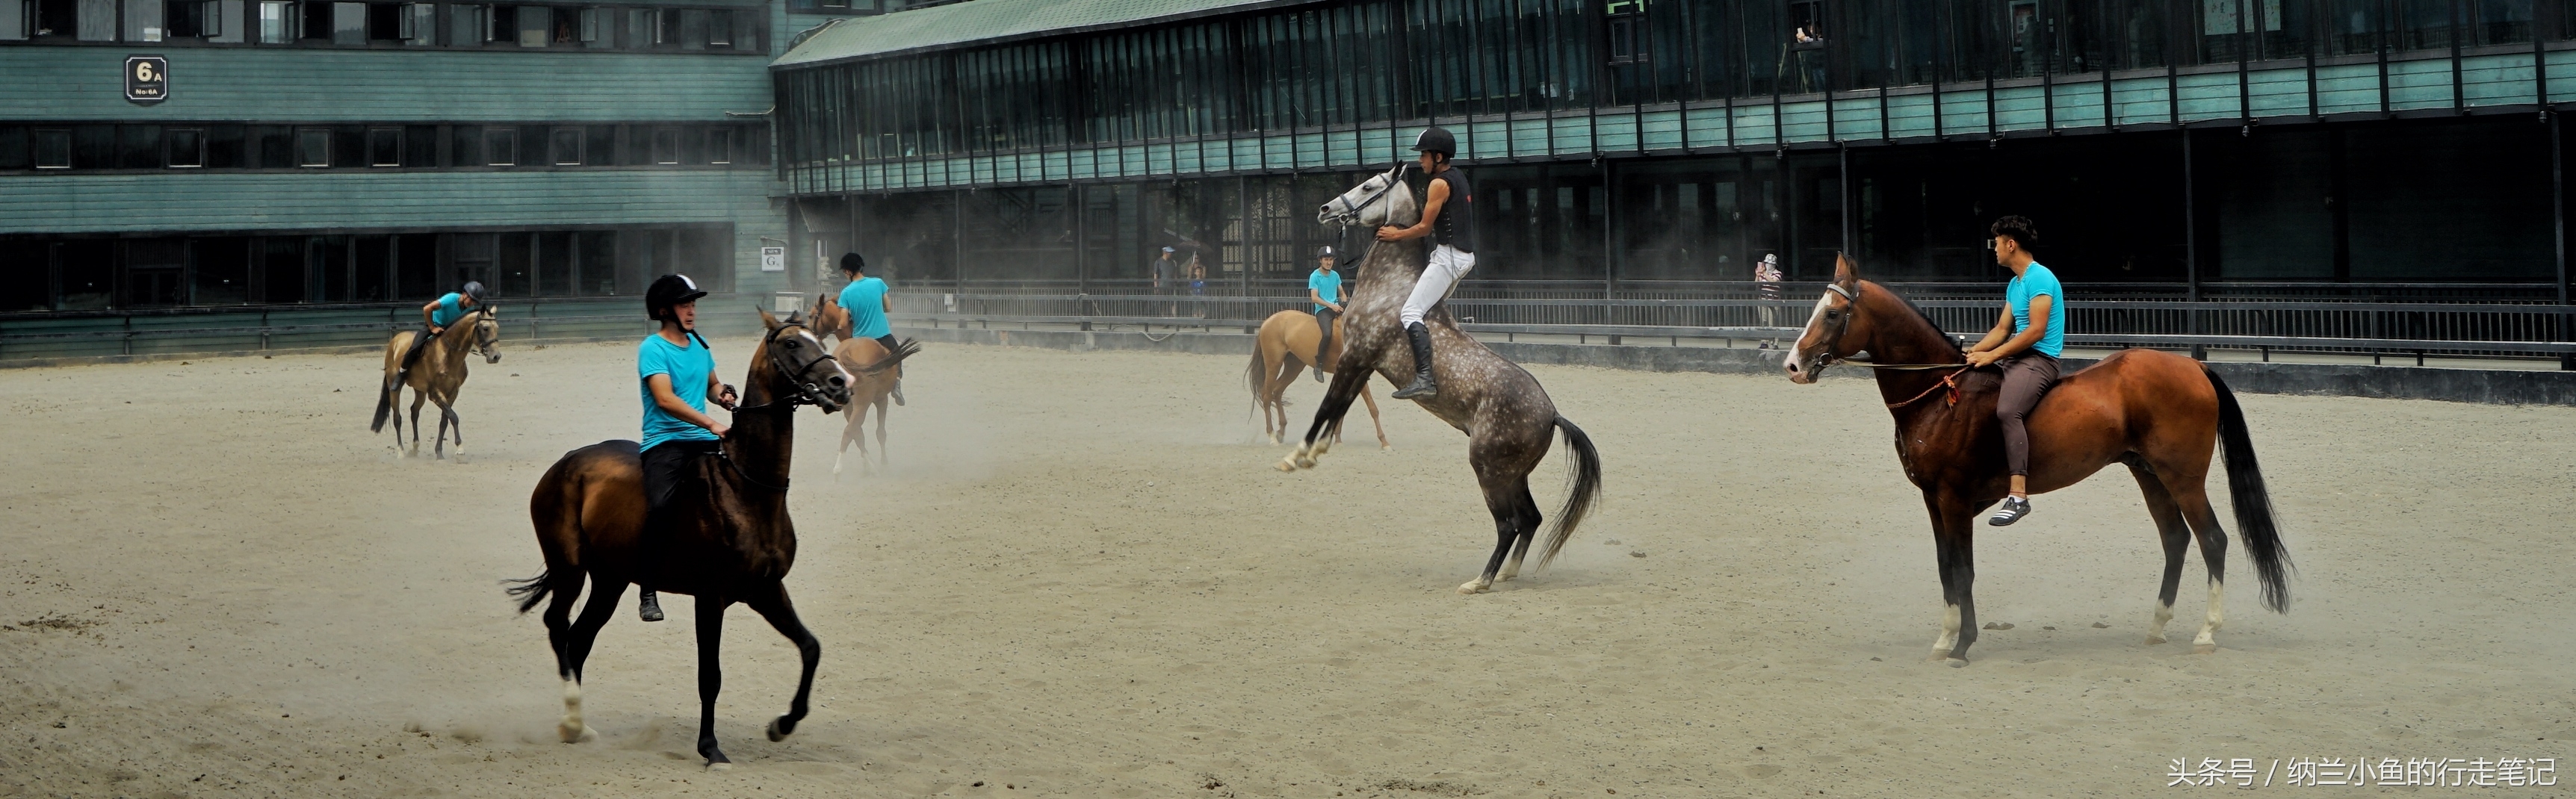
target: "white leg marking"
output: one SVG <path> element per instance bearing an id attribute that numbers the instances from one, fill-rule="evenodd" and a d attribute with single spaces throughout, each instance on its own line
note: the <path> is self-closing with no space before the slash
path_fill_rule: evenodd
<path id="1" fill-rule="evenodd" d="M 2215 650 L 2216 646 L 2214 632 L 2222 627 L 2224 622 L 2223 601 L 2224 589 L 2223 582 L 2213 581 L 2210 587 L 2207 613 L 2205 625 L 2195 638 L 2194 642 L 2195 650 L 2204 654 Z"/>
<path id="2" fill-rule="evenodd" d="M 564 683 L 564 695 L 565 713 L 559 724 L 558 732 L 562 740 L 567 743 L 577 743 L 593 739 L 596 735 L 583 723 L 579 683 L 567 679 Z"/>
<path id="3" fill-rule="evenodd" d="M 1956 604 L 1947 604 L 1945 608 L 1943 630 L 1931 647 L 1934 651 L 1936 659 L 1946 658 L 1948 652 L 1956 646 L 1961 624 L 1961 612 Z"/>
<path id="4" fill-rule="evenodd" d="M 1459 593 L 1470 595 L 1488 592 L 1491 587 L 1491 583 L 1480 576 L 1461 585 L 1457 589 Z"/>
<path id="5" fill-rule="evenodd" d="M 2159 600 L 2157 605 L 2153 612 L 2151 623 L 2146 639 L 2146 644 L 2151 645 L 2163 644 L 2167 641 L 2166 632 L 2167 625 L 2173 615 L 2172 605 Z"/>
<path id="6" fill-rule="evenodd" d="M 1515 580 L 1522 566 L 1523 558 L 1521 554 L 1516 553 L 1509 557 L 1504 566 L 1498 574 L 1496 580 L 1497 582 Z"/>

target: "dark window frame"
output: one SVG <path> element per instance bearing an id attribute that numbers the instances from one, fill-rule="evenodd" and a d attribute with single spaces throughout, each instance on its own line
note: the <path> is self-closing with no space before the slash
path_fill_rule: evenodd
<path id="1" fill-rule="evenodd" d="M 404 128 L 395 126 L 369 126 L 365 133 L 366 163 L 370 168 L 399 167 L 405 166 L 406 145 Z M 389 146 L 392 156 L 390 161 L 382 157 L 380 146 Z M 382 141 L 390 144 L 380 145 Z"/>
<path id="2" fill-rule="evenodd" d="M 182 169 L 201 169 L 205 167 L 208 129 L 201 127 L 174 127 L 165 129 L 163 137 L 164 155 L 163 168 Z M 182 139 L 192 137 L 195 143 L 190 157 L 191 163 L 181 163 Z"/>
<path id="3" fill-rule="evenodd" d="M 332 161 L 332 131 L 329 127 L 309 126 L 295 126 L 293 130 L 293 165 L 300 169 L 330 168 Z M 320 143 L 318 153 L 311 147 L 317 136 Z"/>

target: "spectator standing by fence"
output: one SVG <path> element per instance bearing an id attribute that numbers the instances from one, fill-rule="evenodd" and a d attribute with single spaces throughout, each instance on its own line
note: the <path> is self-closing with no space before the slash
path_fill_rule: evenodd
<path id="1" fill-rule="evenodd" d="M 1763 327 L 1778 327 L 1780 308 L 1773 304 L 1783 299 L 1782 274 L 1779 268 L 1777 255 L 1768 253 L 1755 265 L 1753 278 L 1757 297 L 1766 304 L 1760 307 L 1760 318 Z M 1772 348 L 1771 342 L 1766 340 L 1759 346 L 1764 349 Z"/>
<path id="2" fill-rule="evenodd" d="M 1149 265 L 1149 272 L 1152 277 L 1151 293 L 1157 295 L 1173 295 L 1177 286 L 1176 281 L 1179 275 L 1179 264 L 1173 257 L 1176 251 L 1174 247 L 1166 246 L 1161 248 L 1160 257 Z M 1167 316 L 1177 316 L 1177 303 L 1167 303 Z"/>

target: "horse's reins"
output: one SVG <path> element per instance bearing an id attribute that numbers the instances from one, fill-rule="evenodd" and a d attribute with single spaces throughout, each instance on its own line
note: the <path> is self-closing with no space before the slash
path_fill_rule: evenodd
<path id="1" fill-rule="evenodd" d="M 1910 399 L 1900 402 L 1885 404 L 1891 410 L 1910 405 L 1946 388 L 1948 392 L 1947 404 L 1955 405 L 1961 397 L 1961 390 L 1957 383 L 1959 376 L 1975 367 L 1971 365 L 1955 363 L 1889 364 L 1848 360 L 1830 354 L 1821 366 L 1841 363 L 1881 370 L 1908 371 L 1924 371 L 1940 369 L 1954 369 L 1936 384 Z M 1829 291 L 1843 296 L 1852 307 L 1857 308 L 1857 294 L 1833 282 L 1825 285 Z M 1835 330 L 1835 340 L 1839 341 L 1842 326 L 1848 324 L 1848 315 Z"/>
<path id="2" fill-rule="evenodd" d="M 1389 175 L 1388 183 L 1355 205 L 1345 197 L 1337 196 L 1326 205 L 1340 204 L 1341 210 L 1335 215 L 1341 219 L 1356 221 L 1362 210 L 1377 203 L 1402 182 L 1402 173 L 1412 165 L 1399 164 L 1382 175 Z"/>
<path id="3" fill-rule="evenodd" d="M 777 372 L 787 375 L 797 390 L 793 395 L 757 405 L 739 406 L 730 411 L 735 414 L 759 411 L 771 411 L 783 408 L 792 412 L 796 406 L 807 404 L 822 405 L 821 389 L 814 381 L 806 380 L 805 375 L 817 364 L 831 361 L 828 357 L 811 362 L 799 370 L 790 370 L 777 352 L 775 345 L 780 333 L 793 324 L 771 330 L 764 338 L 763 352 Z M 774 485 L 754 477 L 733 460 L 726 449 L 720 446 L 716 450 L 717 457 L 741 479 L 753 485 L 782 494 L 788 490 L 791 479 L 782 479 L 780 483 Z M 694 329 L 689 335 L 699 338 L 702 347 L 707 345 Z"/>

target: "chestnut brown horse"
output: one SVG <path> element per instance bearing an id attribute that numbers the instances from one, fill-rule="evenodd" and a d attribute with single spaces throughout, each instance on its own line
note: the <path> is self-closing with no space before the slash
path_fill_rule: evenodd
<path id="1" fill-rule="evenodd" d="M 1527 371 L 1503 358 L 1460 329 L 1443 302 L 1424 319 L 1432 334 L 1439 394 L 1415 400 L 1420 407 L 1469 436 L 1468 458 L 1495 527 L 1498 542 L 1480 576 L 1457 587 L 1461 594 L 1485 593 L 1496 582 L 1515 579 L 1543 518 L 1528 486 L 1528 475 L 1547 454 L 1557 432 L 1563 432 L 1574 459 L 1570 489 L 1539 559 L 1543 570 L 1597 503 L 1601 481 L 1600 461 L 1592 441 L 1579 427 L 1558 413 L 1547 393 Z M 1326 452 L 1353 401 L 1362 396 L 1372 372 L 1400 385 L 1412 377 L 1415 363 L 1397 314 L 1426 266 L 1428 239 L 1418 238 L 1373 245 L 1360 264 L 1346 315 L 1347 346 L 1302 443 L 1276 466 L 1284 472 L 1313 467 Z M 1374 229 L 1381 225 L 1411 226 L 1421 213 L 1399 167 L 1365 181 L 1321 207 L 1318 222 Z"/>
<path id="2" fill-rule="evenodd" d="M 2028 486 L 2033 495 L 2073 485 L 2114 462 L 2129 467 L 2162 538 L 2167 562 L 2146 643 L 2163 644 L 2188 546 L 2197 534 L 2209 579 L 2206 622 L 2194 640 L 2197 651 L 2212 651 L 2223 620 L 2224 562 L 2228 540 L 2204 488 L 2214 450 L 2223 447 L 2232 507 L 2259 578 L 2266 607 L 2285 613 L 2289 600 L 2284 571 L 2290 566 L 2241 409 L 2223 379 L 2196 360 L 2151 349 L 2122 350 L 2060 380 L 2027 418 L 2032 449 Z M 1947 613 L 1931 657 L 1961 667 L 1978 631 L 1971 591 L 1974 573 L 1971 546 L 1977 513 L 2008 495 L 2000 424 L 1994 414 L 2002 378 L 1995 369 L 1966 370 L 1964 352 L 1925 315 L 1896 293 L 1861 278 L 1849 259 L 1838 258 L 1835 280 L 1820 300 L 1785 365 L 1792 382 L 1811 384 L 1827 366 L 1865 351 L 1895 424 L 1899 462 L 1918 487 L 1931 516 Z"/>
<path id="3" fill-rule="evenodd" d="M 719 651 L 723 614 L 735 602 L 747 604 L 798 647 L 803 669 L 790 709 L 766 728 L 771 741 L 783 740 L 805 716 L 821 647 L 799 620 L 783 584 L 796 554 L 797 540 L 786 506 L 795 407 L 810 403 L 832 414 L 848 401 L 851 378 L 829 355 L 820 341 L 793 317 L 783 322 L 761 311 L 768 332 L 751 358 L 741 405 L 716 457 L 703 458 L 672 506 L 668 539 L 640 545 L 646 506 L 637 441 L 608 441 L 570 451 L 545 472 L 528 505 L 546 570 L 509 588 L 522 614 L 546 603 L 544 618 L 566 693 L 558 734 L 568 744 L 592 737 L 581 716 L 580 681 L 596 636 L 615 611 L 628 585 L 640 579 L 660 592 L 694 595 L 702 716 L 697 749 L 712 770 L 730 767 L 713 733 L 714 704 L 721 685 Z M 576 623 L 568 614 L 587 577 L 591 595 Z"/>
<path id="4" fill-rule="evenodd" d="M 901 361 L 919 352 L 918 342 L 911 340 L 900 341 L 897 352 L 889 353 L 876 339 L 852 338 L 847 335 L 847 317 L 845 311 L 841 317 L 843 334 L 842 341 L 834 347 L 833 355 L 845 370 L 856 376 L 845 418 L 845 427 L 835 455 L 832 472 L 837 477 L 842 471 L 842 457 L 853 443 L 859 447 L 863 474 L 870 469 L 865 426 L 870 410 L 875 412 L 878 466 L 888 463 L 885 423 L 890 397 L 896 386 Z"/>
<path id="5" fill-rule="evenodd" d="M 1320 329 L 1313 314 L 1285 309 L 1267 318 L 1258 330 L 1256 347 L 1247 369 L 1246 378 L 1264 422 L 1265 432 L 1274 446 L 1281 443 L 1289 424 L 1285 391 L 1306 368 L 1317 349 Z M 1344 347 L 1346 326 L 1338 316 L 1335 320 L 1337 334 L 1317 365 L 1326 374 L 1335 373 Z M 1366 403 L 1382 449 L 1391 449 L 1384 432 L 1379 410 L 1363 381 L 1359 394 Z"/>

